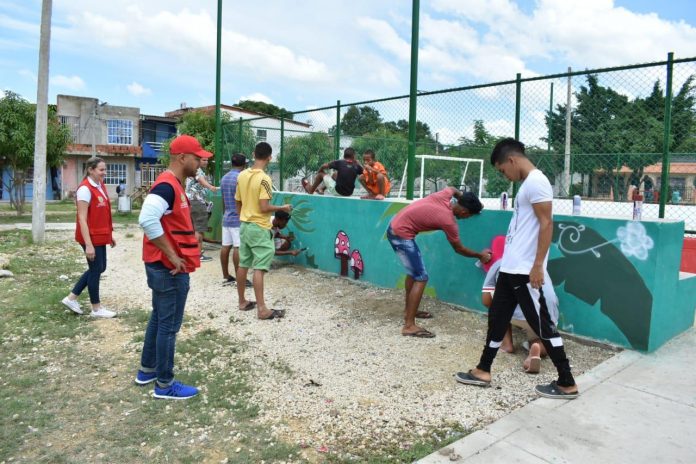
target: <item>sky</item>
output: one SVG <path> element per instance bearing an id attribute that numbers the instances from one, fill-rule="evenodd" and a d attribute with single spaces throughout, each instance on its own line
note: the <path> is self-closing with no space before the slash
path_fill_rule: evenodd
<path id="1" fill-rule="evenodd" d="M 696 11 L 691 0 L 652 1 L 648 0 L 421 0 L 418 90 L 433 90 L 514 79 L 517 72 L 526 77 L 562 72 L 569 68 L 586 69 L 665 60 L 671 50 L 677 58 L 696 57 Z M 222 103 L 231 105 L 242 99 L 260 100 L 296 111 L 332 105 L 407 94 L 409 89 L 411 6 L 407 0 L 222 1 Z M 143 114 L 161 115 L 184 104 L 195 107 L 215 104 L 215 90 L 217 1 L 211 0 L 109 0 L 53 0 L 49 93 L 49 102 L 55 103 L 57 94 L 93 97 L 114 105 L 139 107 Z M 35 102 L 41 5 L 41 0 L 0 0 L 0 90 L 11 90 Z M 462 128 L 446 122 L 457 108 L 454 104 L 447 116 L 429 118 L 427 101 L 418 116 L 451 137 L 471 130 L 472 120 Z M 483 116 L 493 126 L 503 120 L 491 111 Z M 497 130 L 509 131 L 507 121 Z M 403 115 L 404 107 L 390 110 Z"/>

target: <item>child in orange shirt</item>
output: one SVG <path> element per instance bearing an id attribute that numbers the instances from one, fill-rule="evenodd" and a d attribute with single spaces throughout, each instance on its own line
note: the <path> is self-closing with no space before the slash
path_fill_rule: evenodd
<path id="1" fill-rule="evenodd" d="M 380 162 L 376 161 L 376 157 L 373 150 L 369 149 L 363 153 L 363 173 L 359 178 L 360 182 L 367 191 L 367 195 L 361 198 L 368 199 L 383 200 L 390 191 L 391 185 L 385 168 Z"/>

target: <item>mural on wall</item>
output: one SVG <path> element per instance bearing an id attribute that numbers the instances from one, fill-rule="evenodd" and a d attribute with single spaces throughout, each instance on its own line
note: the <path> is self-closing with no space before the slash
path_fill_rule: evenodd
<path id="1" fill-rule="evenodd" d="M 349 265 L 353 272 L 354 279 L 358 280 L 364 271 L 364 262 L 361 254 L 358 249 L 350 251 L 350 241 L 348 235 L 342 230 L 338 230 L 334 243 L 334 256 L 338 259 L 340 259 L 340 275 L 346 277 L 348 276 Z"/>
<path id="2" fill-rule="evenodd" d="M 350 258 L 350 244 L 348 235 L 342 230 L 339 230 L 336 235 L 334 246 L 334 256 L 340 260 L 340 276 L 348 276 L 348 265 Z"/>
<path id="3" fill-rule="evenodd" d="M 647 349 L 648 345 L 653 297 L 639 273 L 628 258 L 631 257 L 643 261 L 647 259 L 655 243 L 647 234 L 643 224 L 632 221 L 617 229 L 616 237 L 607 239 L 594 230 L 576 222 L 566 221 L 558 221 L 554 223 L 553 241 L 564 256 L 549 260 L 547 270 L 556 286 L 563 284 L 566 292 L 575 296 L 589 305 L 593 305 L 601 300 L 601 311 L 612 320 L 625 336 L 634 348 Z M 625 311 L 628 306 L 631 310 Z"/>
<path id="4" fill-rule="evenodd" d="M 314 209 L 309 206 L 310 203 L 306 200 L 298 196 L 290 195 L 284 195 L 281 201 L 281 204 L 292 204 L 293 209 L 291 213 L 291 218 L 290 223 L 300 231 L 308 233 L 314 232 L 315 229 L 311 227 L 312 222 L 310 216 Z"/>
<path id="5" fill-rule="evenodd" d="M 350 266 L 354 273 L 354 279 L 357 280 L 359 279 L 364 270 L 364 264 L 362 256 L 359 250 L 356 249 L 351 252 Z"/>

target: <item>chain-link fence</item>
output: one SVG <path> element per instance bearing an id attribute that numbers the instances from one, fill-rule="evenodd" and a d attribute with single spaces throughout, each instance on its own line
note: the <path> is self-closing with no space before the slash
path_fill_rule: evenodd
<path id="1" fill-rule="evenodd" d="M 560 214 L 571 214 L 573 196 L 582 197 L 582 214 L 632 218 L 634 200 L 643 198 L 642 218 L 684 219 L 687 231 L 696 231 L 696 58 L 671 60 L 671 55 L 668 61 L 594 70 L 574 71 L 548 76 L 524 78 L 518 75 L 510 81 L 429 92 L 419 92 L 417 102 L 415 191 L 426 194 L 450 185 L 481 193 L 487 208 L 498 208 L 500 192 L 514 193 L 513 187 L 488 162 L 492 148 L 500 138 L 514 136 L 525 143 L 528 154 L 552 182 L 556 201 L 554 211 Z M 370 148 L 387 169 L 392 183 L 391 196 L 404 195 L 408 145 L 408 96 L 396 97 L 294 112 L 291 119 L 257 118 L 229 122 L 223 127 L 226 146 L 249 155 L 257 141 L 266 140 L 274 147 L 274 179 L 281 190 L 301 191 L 301 178 L 310 177 L 324 164 L 340 157 L 344 148 L 353 147 L 359 156 Z M 457 158 L 456 163 L 442 158 Z"/>

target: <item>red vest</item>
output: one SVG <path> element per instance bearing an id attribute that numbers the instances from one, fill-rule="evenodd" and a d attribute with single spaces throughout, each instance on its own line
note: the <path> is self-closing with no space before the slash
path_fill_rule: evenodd
<path id="1" fill-rule="evenodd" d="M 90 202 L 88 207 L 87 220 L 90 238 L 94 246 L 110 245 L 112 242 L 112 235 L 113 227 L 112 223 L 111 206 L 108 196 L 106 185 L 100 184 L 102 191 L 90 183 L 86 176 L 79 185 L 88 187 L 91 194 Z M 79 218 L 76 217 L 76 223 L 75 240 L 85 246 L 85 242 L 79 222 Z"/>
<path id="2" fill-rule="evenodd" d="M 185 272 L 190 273 L 200 266 L 200 251 L 193 227 L 190 210 L 190 203 L 181 184 L 172 172 L 167 170 L 158 176 L 151 189 L 162 183 L 170 184 L 174 191 L 174 201 L 171 214 L 165 215 L 160 219 L 164 231 L 164 235 L 179 257 L 185 260 Z M 148 263 L 161 262 L 166 268 L 175 269 L 172 264 L 161 250 L 148 239 L 145 234 L 143 241 L 143 262 Z"/>

